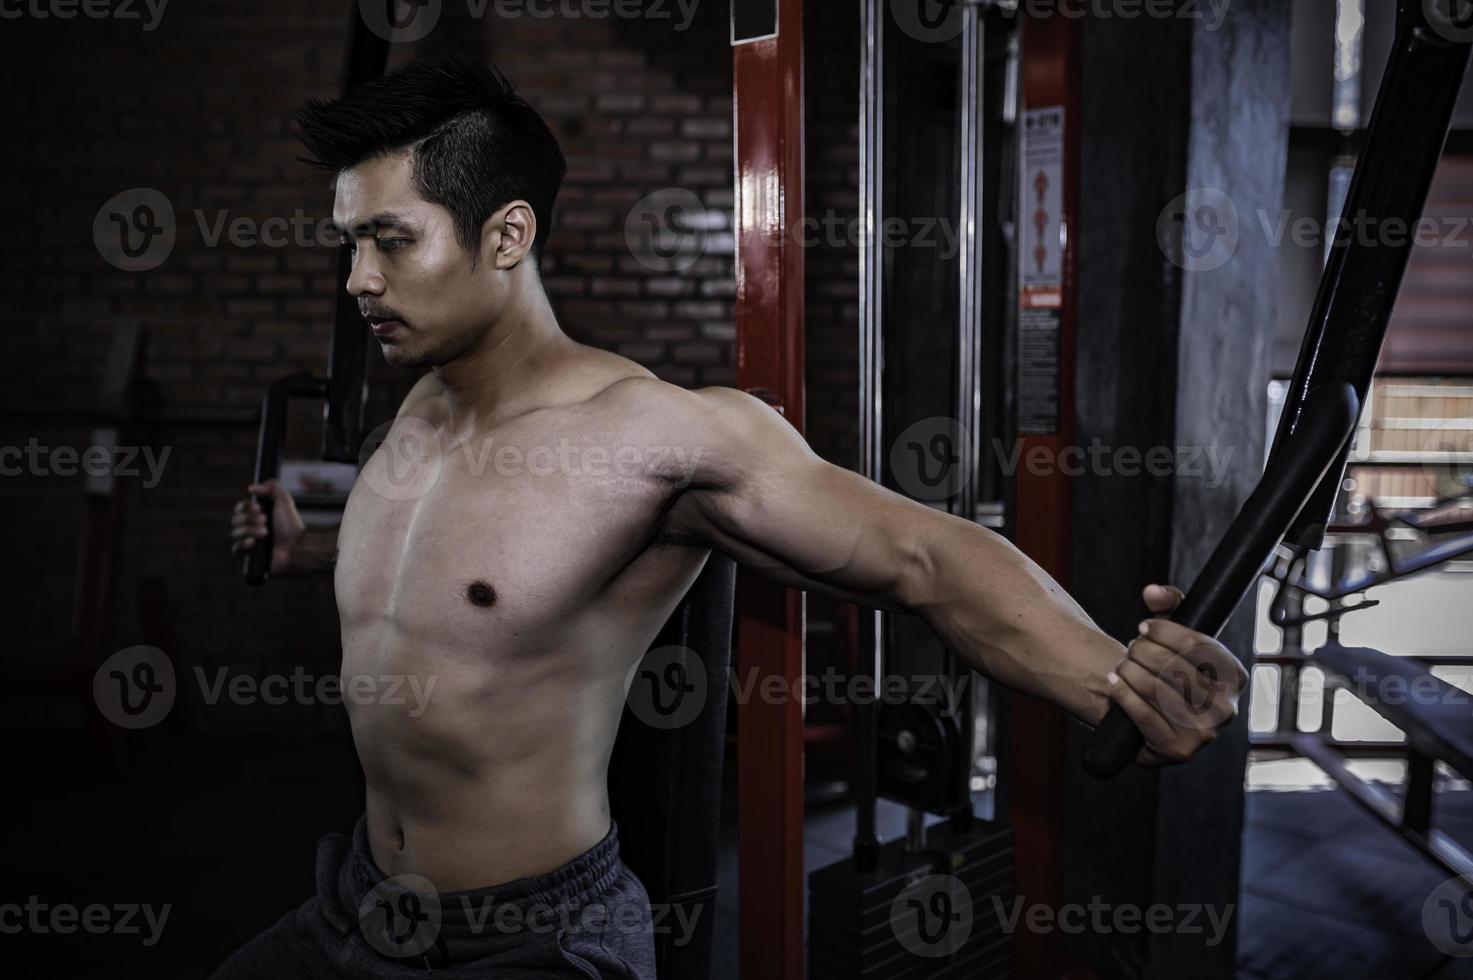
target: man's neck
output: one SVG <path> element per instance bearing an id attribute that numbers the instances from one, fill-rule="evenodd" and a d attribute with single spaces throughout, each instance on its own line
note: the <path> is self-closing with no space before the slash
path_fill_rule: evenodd
<path id="1" fill-rule="evenodd" d="M 575 343 L 563 333 L 542 291 L 537 289 L 502 311 L 489 329 L 482 344 L 448 364 L 433 369 L 443 387 L 449 408 L 449 427 L 453 433 L 520 412 L 540 390 L 548 388 Z"/>

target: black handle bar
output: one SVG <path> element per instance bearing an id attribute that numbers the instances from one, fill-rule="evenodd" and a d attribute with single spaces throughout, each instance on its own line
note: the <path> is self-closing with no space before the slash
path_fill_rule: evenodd
<path id="1" fill-rule="evenodd" d="M 305 373 L 298 373 L 272 381 L 263 399 L 253 483 L 258 484 L 274 478 L 279 474 L 289 397 L 324 398 L 328 383 Z M 271 526 L 273 503 L 269 495 L 254 494 L 253 499 L 262 510 L 267 523 L 267 534 L 245 552 L 242 559 L 242 572 L 246 582 L 252 585 L 261 585 L 269 576 L 273 539 Z"/>
<path id="2" fill-rule="evenodd" d="M 1286 442 L 1277 447 L 1267 464 L 1265 472 L 1171 619 L 1193 630 L 1215 636 L 1224 627 L 1244 595 L 1253 584 L 1328 469 L 1336 462 L 1353 434 L 1361 403 L 1352 384 L 1334 381 L 1314 390 L 1305 400 L 1298 426 Z M 1138 753 L 1144 740 L 1125 712 L 1112 702 L 1107 715 L 1090 740 L 1083 758 L 1085 770 L 1099 780 L 1116 776 Z"/>

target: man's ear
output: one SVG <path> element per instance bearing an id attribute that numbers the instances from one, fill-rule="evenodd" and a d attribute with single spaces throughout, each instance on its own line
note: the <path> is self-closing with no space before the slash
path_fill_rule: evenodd
<path id="1" fill-rule="evenodd" d="M 495 269 L 506 270 L 514 268 L 531 251 L 537 230 L 536 218 L 531 207 L 526 201 L 518 199 L 508 203 L 488 217 L 482 228 L 481 250 L 483 258 L 489 259 Z"/>

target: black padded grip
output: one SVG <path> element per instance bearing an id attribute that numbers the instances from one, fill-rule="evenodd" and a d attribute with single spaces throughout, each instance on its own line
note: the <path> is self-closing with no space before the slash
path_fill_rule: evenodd
<path id="1" fill-rule="evenodd" d="M 262 510 L 265 516 L 267 529 L 265 536 L 256 540 L 251 548 L 243 553 L 242 570 L 246 583 L 253 585 L 261 585 L 269 578 L 270 561 L 273 548 L 272 519 L 273 502 L 270 496 L 252 495 L 252 499 Z"/>
<path id="2" fill-rule="evenodd" d="M 260 484 L 277 477 L 280 470 L 288 401 L 292 397 L 311 397 L 320 399 L 326 395 L 327 383 L 304 373 L 297 373 L 274 380 L 263 397 L 253 483 Z M 268 579 L 273 542 L 271 520 L 273 501 L 269 496 L 253 495 L 254 502 L 261 507 L 267 521 L 267 534 L 243 554 L 241 562 L 242 573 L 246 583 L 259 586 Z"/>
<path id="3" fill-rule="evenodd" d="M 1339 380 L 1318 387 L 1306 397 L 1299 422 L 1289 439 L 1275 449 L 1259 482 L 1171 618 L 1190 629 L 1216 637 L 1245 594 L 1249 590 L 1331 465 L 1336 462 L 1353 434 L 1359 416 L 1360 402 L 1353 385 Z M 1082 764 L 1097 779 L 1113 778 L 1137 755 L 1144 740 L 1124 711 L 1114 703 L 1086 746 Z"/>

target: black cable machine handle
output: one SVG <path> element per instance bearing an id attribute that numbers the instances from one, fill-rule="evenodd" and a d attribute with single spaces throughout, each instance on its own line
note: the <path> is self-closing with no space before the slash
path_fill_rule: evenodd
<path id="1" fill-rule="evenodd" d="M 328 383 L 305 373 L 298 373 L 272 381 L 263 399 L 253 483 L 260 484 L 279 475 L 288 401 L 292 397 L 308 397 L 320 399 L 325 396 Z M 246 582 L 252 585 L 262 585 L 269 576 L 270 562 L 273 545 L 272 520 L 273 501 L 269 495 L 254 494 L 253 499 L 265 516 L 268 531 L 242 556 L 242 572 Z"/>
<path id="2" fill-rule="evenodd" d="M 1365 403 L 1415 235 L 1369 241 L 1359 234 L 1335 238 L 1323 273 L 1264 476 L 1171 619 L 1190 629 L 1216 636 L 1281 542 L 1302 553 L 1320 547 L 1340 486 L 1359 409 Z M 1402 1 L 1399 5 L 1397 35 L 1370 121 L 1365 147 L 1355 170 L 1342 213 L 1354 226 L 1364 221 L 1377 230 L 1415 227 L 1423 212 L 1473 46 L 1473 24 L 1451 15 L 1457 4 L 1443 0 L 1427 3 Z M 1113 704 L 1085 750 L 1084 766 L 1096 778 L 1111 778 L 1133 759 L 1143 740 L 1123 711 Z"/>
<path id="3" fill-rule="evenodd" d="M 1350 383 L 1336 382 L 1315 390 L 1305 401 L 1298 428 L 1275 452 L 1259 482 L 1171 619 L 1193 630 L 1216 636 L 1274 553 L 1289 528 L 1353 434 L 1359 415 L 1360 401 Z M 1112 703 L 1106 717 L 1091 739 L 1084 754 L 1084 767 L 1091 775 L 1101 779 L 1114 777 L 1137 755 L 1144 739 L 1121 708 Z"/>

